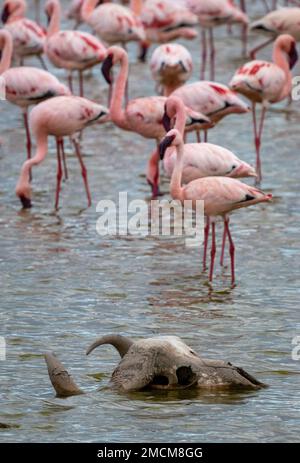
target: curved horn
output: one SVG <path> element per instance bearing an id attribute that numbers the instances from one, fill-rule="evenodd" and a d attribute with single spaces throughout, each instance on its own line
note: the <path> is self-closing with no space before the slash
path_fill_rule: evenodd
<path id="1" fill-rule="evenodd" d="M 133 342 L 132 340 L 126 337 L 119 335 L 107 335 L 100 338 L 93 343 L 87 350 L 86 355 L 88 355 L 96 348 L 101 345 L 108 344 L 110 344 L 115 347 L 118 351 L 121 357 L 125 357 L 124 356 L 128 351 Z"/>
<path id="2" fill-rule="evenodd" d="M 82 394 L 84 393 L 77 386 L 68 372 L 63 365 L 53 353 L 46 353 L 44 356 L 48 369 L 49 377 L 58 397 L 65 397 Z"/>

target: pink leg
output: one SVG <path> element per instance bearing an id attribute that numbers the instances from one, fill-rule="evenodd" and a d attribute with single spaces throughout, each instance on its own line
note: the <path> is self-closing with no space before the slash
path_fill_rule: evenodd
<path id="1" fill-rule="evenodd" d="M 209 277 L 209 281 L 212 282 L 213 278 L 214 265 L 216 252 L 216 246 L 215 227 L 215 222 L 212 222 L 212 235 L 211 254 L 211 259 Z"/>
<path id="2" fill-rule="evenodd" d="M 229 249 L 231 261 L 231 284 L 233 288 L 235 285 L 235 248 L 232 237 L 230 232 L 229 225 L 229 220 L 227 217 L 224 222 L 224 226 L 227 232 L 227 234 L 229 241 Z"/>
<path id="3" fill-rule="evenodd" d="M 226 242 L 227 230 L 225 224 L 225 220 L 224 222 L 223 238 L 222 241 L 222 247 L 220 261 L 220 265 L 223 266 L 224 266 L 224 260 L 225 248 Z"/>
<path id="4" fill-rule="evenodd" d="M 44 70 L 48 71 L 46 64 L 42 55 L 39 55 L 37 56 L 39 61 L 40 61 L 41 65 Z"/>
<path id="5" fill-rule="evenodd" d="M 26 145 L 27 155 L 27 159 L 30 159 L 31 157 L 31 151 L 32 147 L 31 138 L 28 120 L 28 114 L 26 109 L 23 113 L 23 118 L 26 135 Z M 30 176 L 30 182 L 32 179 L 32 173 L 30 168 L 29 178 Z"/>
<path id="6" fill-rule="evenodd" d="M 201 70 L 200 79 L 203 80 L 205 79 L 206 64 L 207 56 L 207 46 L 206 33 L 205 29 L 202 29 L 201 35 L 202 39 L 202 55 Z"/>
<path id="7" fill-rule="evenodd" d="M 207 143 L 208 139 L 208 132 L 206 129 L 204 132 L 204 142 Z"/>
<path id="8" fill-rule="evenodd" d="M 79 144 L 75 139 L 72 139 L 75 150 L 77 156 L 80 164 L 81 169 L 81 173 L 83 178 L 85 188 L 88 202 L 88 207 L 92 206 L 91 205 L 91 196 L 89 188 L 88 180 L 87 175 L 87 170 L 82 158 L 82 157 Z"/>
<path id="9" fill-rule="evenodd" d="M 58 139 L 56 140 L 57 150 L 57 163 L 58 161 L 57 168 L 57 180 L 56 189 L 55 206 L 55 210 L 58 210 L 59 200 L 60 191 L 61 187 L 62 171 L 62 166 L 60 148 L 60 144 Z"/>
<path id="10" fill-rule="evenodd" d="M 256 59 L 256 53 L 267 46 L 268 45 L 274 41 L 274 37 L 271 38 L 266 41 L 265 41 L 256 47 L 251 50 L 249 54 L 250 54 L 251 59 Z"/>
<path id="11" fill-rule="evenodd" d="M 82 71 L 79 71 L 79 93 L 81 97 L 84 97 L 84 88 L 83 79 L 83 75 Z"/>
<path id="12" fill-rule="evenodd" d="M 67 167 L 66 158 L 64 147 L 64 140 L 63 138 L 59 140 L 60 147 L 62 156 L 63 167 L 64 173 L 64 177 L 66 181 L 68 178 L 68 171 Z"/>
<path id="13" fill-rule="evenodd" d="M 209 34 L 210 52 L 210 78 L 213 82 L 215 78 L 215 50 L 213 33 L 213 29 L 211 27 L 209 30 Z"/>
<path id="14" fill-rule="evenodd" d="M 201 143 L 201 135 L 199 130 L 196 131 L 197 143 Z"/>
<path id="15" fill-rule="evenodd" d="M 208 241 L 210 229 L 210 221 L 209 217 L 206 217 L 206 225 L 204 231 L 204 242 L 203 261 L 203 271 L 205 271 L 207 267 L 206 263 L 207 259 L 207 255 Z"/>
<path id="16" fill-rule="evenodd" d="M 73 92 L 73 75 L 71 70 L 68 75 L 68 85 L 71 92 L 72 94 Z"/>
<path id="17" fill-rule="evenodd" d="M 262 177 L 261 166 L 260 151 L 261 143 L 261 139 L 265 114 L 265 109 L 263 106 L 260 122 L 259 128 L 257 128 L 256 107 L 256 103 L 252 103 L 253 124 L 254 130 L 254 137 L 256 153 L 256 166 L 257 178 L 256 183 L 260 184 Z"/>

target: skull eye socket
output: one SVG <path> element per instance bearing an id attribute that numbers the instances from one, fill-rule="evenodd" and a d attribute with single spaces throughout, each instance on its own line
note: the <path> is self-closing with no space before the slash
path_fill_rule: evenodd
<path id="1" fill-rule="evenodd" d="M 187 386 L 194 382 L 196 378 L 196 376 L 193 372 L 190 366 L 189 367 L 183 366 L 184 367 L 179 367 L 176 371 L 176 375 L 178 380 L 178 384 L 182 386 Z"/>
<path id="2" fill-rule="evenodd" d="M 168 378 L 162 375 L 158 375 L 153 378 L 152 384 L 155 385 L 163 385 L 165 386 L 169 384 L 169 382 Z"/>

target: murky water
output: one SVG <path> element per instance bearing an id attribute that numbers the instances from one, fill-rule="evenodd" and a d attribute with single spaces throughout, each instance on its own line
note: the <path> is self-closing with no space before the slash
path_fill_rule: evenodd
<path id="1" fill-rule="evenodd" d="M 1 319 L 0 334 L 7 340 L 7 360 L 0 362 L 1 391 L 0 426 L 0 441 L 79 442 L 120 442 L 295 441 L 299 440 L 300 391 L 299 386 L 300 363 L 291 359 L 292 339 L 300 334 L 299 311 L 300 246 L 299 241 L 300 210 L 299 197 L 299 102 L 286 109 L 285 104 L 277 106 L 268 113 L 263 148 L 264 177 L 263 188 L 275 195 L 274 203 L 238 211 L 232 218 L 232 228 L 236 243 L 238 286 L 231 291 L 228 268 L 222 274 L 218 267 L 214 290 L 208 290 L 207 275 L 201 274 L 201 249 L 186 248 L 182 239 L 134 238 L 100 238 L 96 232 L 96 204 L 101 198 L 116 199 L 119 191 L 129 191 L 129 198 L 149 198 L 144 175 L 146 162 L 153 143 L 109 125 L 87 129 L 84 135 L 84 150 L 94 204 L 88 211 L 78 165 L 68 147 L 69 181 L 63 185 L 60 212 L 53 212 L 56 166 L 54 143 L 44 164 L 34 170 L 32 210 L 22 211 L 14 190 L 21 165 L 25 157 L 23 129 L 19 112 L 7 103 L 0 103 L 2 145 L 0 154 L 1 294 Z M 108 389 L 109 377 L 119 358 L 113 347 L 105 346 L 87 358 L 84 350 L 97 336 L 110 333 L 121 333 L 137 339 L 158 334 L 178 335 L 205 357 L 228 360 L 242 366 L 271 387 L 261 391 L 240 394 L 189 391 L 158 393 L 119 394 Z M 254 159 L 251 131 L 251 115 L 226 118 L 210 135 L 210 140 L 231 149 L 248 162 Z M 42 354 L 53 349 L 69 369 L 81 387 L 90 394 L 63 400 L 54 398 Z M 236 29 L 230 38 L 222 27 L 217 34 L 218 56 L 217 77 L 226 83 L 239 63 L 240 48 Z M 130 47 L 131 63 L 130 96 L 152 95 L 155 86 L 149 77 L 148 65 L 135 64 L 136 46 Z M 95 70 L 87 85 L 87 94 L 105 103 L 106 91 L 99 70 Z M 185 43 L 192 50 L 195 62 L 194 80 L 199 70 L 198 43 Z"/>

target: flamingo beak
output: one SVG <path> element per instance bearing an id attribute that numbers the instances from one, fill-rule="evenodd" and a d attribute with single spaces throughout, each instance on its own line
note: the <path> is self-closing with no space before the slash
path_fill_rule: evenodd
<path id="1" fill-rule="evenodd" d="M 20 196 L 20 200 L 24 209 L 28 209 L 32 207 L 32 204 L 30 199 L 24 196 Z"/>
<path id="2" fill-rule="evenodd" d="M 111 86 L 112 82 L 111 70 L 113 66 L 113 56 L 110 54 L 109 54 L 104 61 L 101 68 L 102 72 L 103 75 L 107 83 Z"/>
<path id="3" fill-rule="evenodd" d="M 291 70 L 295 65 L 298 59 L 298 54 L 295 43 L 292 43 L 291 48 L 289 54 L 289 64 Z"/>
<path id="4" fill-rule="evenodd" d="M 170 135 L 172 136 L 166 136 L 161 142 L 159 146 L 159 150 L 160 158 L 162 161 L 164 158 L 165 153 L 168 147 L 169 148 L 172 144 L 173 140 L 175 139 L 175 135 Z"/>
<path id="5" fill-rule="evenodd" d="M 2 11 L 1 18 L 3 24 L 5 24 L 7 21 L 10 15 L 9 6 L 10 5 L 5 5 Z"/>

